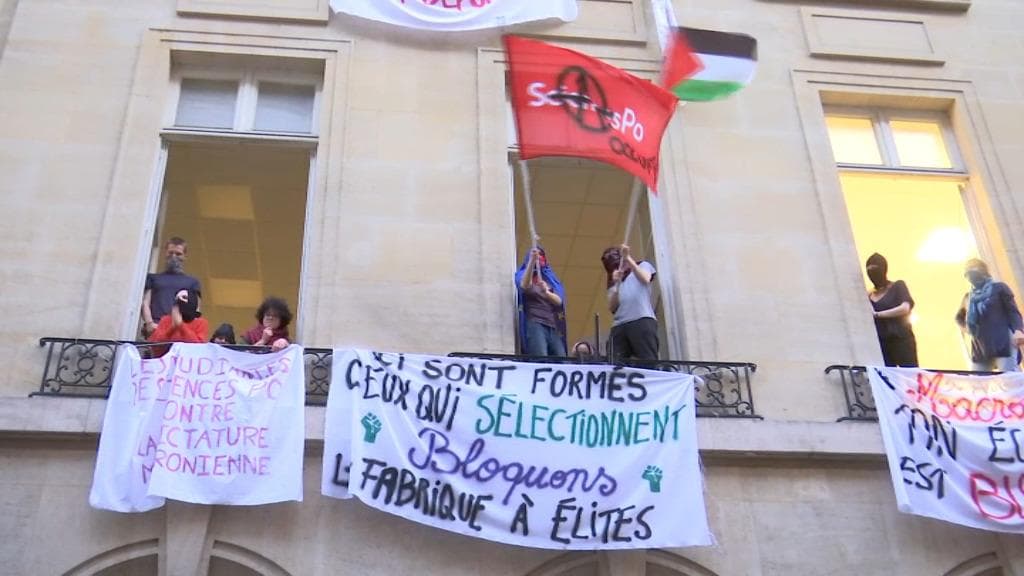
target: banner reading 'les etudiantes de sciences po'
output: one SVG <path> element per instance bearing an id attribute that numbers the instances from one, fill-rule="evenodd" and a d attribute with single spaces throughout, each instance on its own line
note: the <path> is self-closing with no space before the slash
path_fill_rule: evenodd
<path id="1" fill-rule="evenodd" d="M 534 364 L 335 349 L 326 424 L 322 493 L 339 498 L 354 496 L 370 506 L 430 526 L 493 541 L 538 548 L 575 549 L 654 548 L 710 544 L 695 435 L 694 378 L 688 375 L 608 366 Z"/>

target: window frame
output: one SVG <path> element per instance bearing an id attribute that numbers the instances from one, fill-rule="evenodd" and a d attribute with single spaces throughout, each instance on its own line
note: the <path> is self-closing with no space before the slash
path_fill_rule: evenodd
<path id="1" fill-rule="evenodd" d="M 866 119 L 871 121 L 882 164 L 869 164 L 842 162 L 834 159 L 836 167 L 840 170 L 870 171 L 884 173 L 942 175 L 968 177 L 963 157 L 959 149 L 951 121 L 947 114 L 937 111 L 915 110 L 887 108 L 866 108 L 835 106 L 825 105 L 824 110 L 824 117 Z M 908 166 L 901 164 L 895 139 L 890 123 L 893 121 L 912 121 L 933 123 L 939 126 L 945 148 L 950 160 L 951 168 Z"/>
<path id="2" fill-rule="evenodd" d="M 180 64 L 172 69 L 169 97 L 163 120 L 162 136 L 186 135 L 225 135 L 247 137 L 270 138 L 315 144 L 319 138 L 319 122 L 322 102 L 323 76 L 308 72 L 273 69 L 258 66 L 240 67 L 225 66 L 221 67 Z M 230 129 L 209 127 L 188 127 L 175 125 L 180 100 L 183 80 L 206 80 L 234 81 L 238 83 L 235 104 L 233 125 Z M 310 87 L 314 89 L 312 114 L 310 120 L 310 133 L 297 132 L 254 130 L 259 92 L 259 86 L 261 82 Z"/>
<path id="3" fill-rule="evenodd" d="M 142 243 L 139 252 L 146 251 L 147 272 L 159 258 L 160 246 L 157 234 L 162 227 L 166 196 L 163 191 L 170 145 L 177 142 L 196 143 L 222 142 L 227 140 L 271 143 L 277 146 L 295 146 L 309 151 L 309 176 L 306 193 L 305 226 L 314 219 L 313 199 L 318 189 L 316 179 L 323 121 L 321 115 L 327 71 L 287 70 L 260 62 L 248 64 L 227 58 L 222 64 L 215 61 L 209 63 L 177 62 L 172 62 L 167 88 L 168 96 L 160 123 L 159 137 L 161 142 L 156 169 L 151 185 L 151 195 L 160 201 L 150 203 L 148 213 L 151 221 L 146 230 L 147 235 L 152 235 L 154 244 Z M 181 96 L 182 82 L 187 79 L 232 81 L 238 83 L 233 123 L 231 129 L 175 126 Z M 309 133 L 254 130 L 260 81 L 314 87 L 314 98 Z M 298 293 L 295 308 L 298 317 L 295 323 L 295 336 L 299 338 L 308 322 L 307 301 L 309 292 L 307 275 L 311 245 L 310 236 L 307 229 L 303 234 Z M 129 339 L 135 336 L 139 313 L 137 309 L 124 330 Z M 194 53 L 183 51 L 172 51 L 189 57 Z M 235 56 L 229 53 L 219 53 L 215 56 Z"/>

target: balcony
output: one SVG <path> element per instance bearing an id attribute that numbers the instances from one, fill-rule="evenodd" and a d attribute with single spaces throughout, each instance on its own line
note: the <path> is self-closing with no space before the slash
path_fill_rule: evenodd
<path id="1" fill-rule="evenodd" d="M 39 340 L 39 344 L 45 351 L 46 357 L 39 389 L 31 396 L 56 396 L 61 397 L 104 398 L 109 395 L 112 372 L 118 347 L 123 344 L 131 344 L 143 348 L 151 345 L 143 342 L 46 337 Z M 655 362 L 630 362 L 626 364 L 631 367 L 683 373 L 699 376 L 703 382 L 696 390 L 697 415 L 701 417 L 762 419 L 755 413 L 751 385 L 751 378 L 757 367 L 751 363 L 660 360 Z M 304 349 L 307 405 L 325 405 L 330 386 L 332 365 L 332 350 L 328 348 L 308 348 Z M 448 356 L 489 360 L 548 363 L 579 363 L 578 359 L 456 352 Z M 270 348 L 245 346 L 229 346 L 234 349 L 265 353 Z M 598 360 L 589 363 L 609 365 L 610 363 Z"/>
<path id="2" fill-rule="evenodd" d="M 846 404 L 846 416 L 839 418 L 838 421 L 878 421 L 877 408 L 872 393 L 866 366 L 832 365 L 825 369 L 826 376 L 838 377 L 842 387 Z M 976 372 L 960 370 L 942 370 L 924 368 L 932 372 L 965 375 L 978 375 L 982 376 L 996 374 L 995 372 Z"/>

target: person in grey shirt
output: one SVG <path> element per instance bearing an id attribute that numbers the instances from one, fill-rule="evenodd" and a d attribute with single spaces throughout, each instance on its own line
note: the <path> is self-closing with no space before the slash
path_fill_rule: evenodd
<path id="1" fill-rule="evenodd" d="M 657 319 L 652 304 L 651 284 L 656 274 L 655 267 L 645 261 L 638 262 L 631 257 L 629 245 L 607 248 L 602 255 L 601 260 L 607 274 L 608 297 L 609 309 L 614 315 L 611 338 L 615 360 L 635 359 L 642 360 L 657 360 L 659 347 Z"/>

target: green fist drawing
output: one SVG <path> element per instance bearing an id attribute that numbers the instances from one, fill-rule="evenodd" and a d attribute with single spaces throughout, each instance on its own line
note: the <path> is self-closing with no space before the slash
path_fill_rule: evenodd
<path id="1" fill-rule="evenodd" d="M 659 493 L 661 489 L 661 482 L 663 475 L 663 471 L 659 468 L 650 464 L 645 469 L 641 477 L 649 482 L 651 493 Z"/>
<path id="2" fill-rule="evenodd" d="M 364 442 L 370 443 L 374 443 L 378 434 L 382 428 L 382 424 L 377 416 L 372 413 L 368 413 L 360 420 L 364 428 Z"/>

